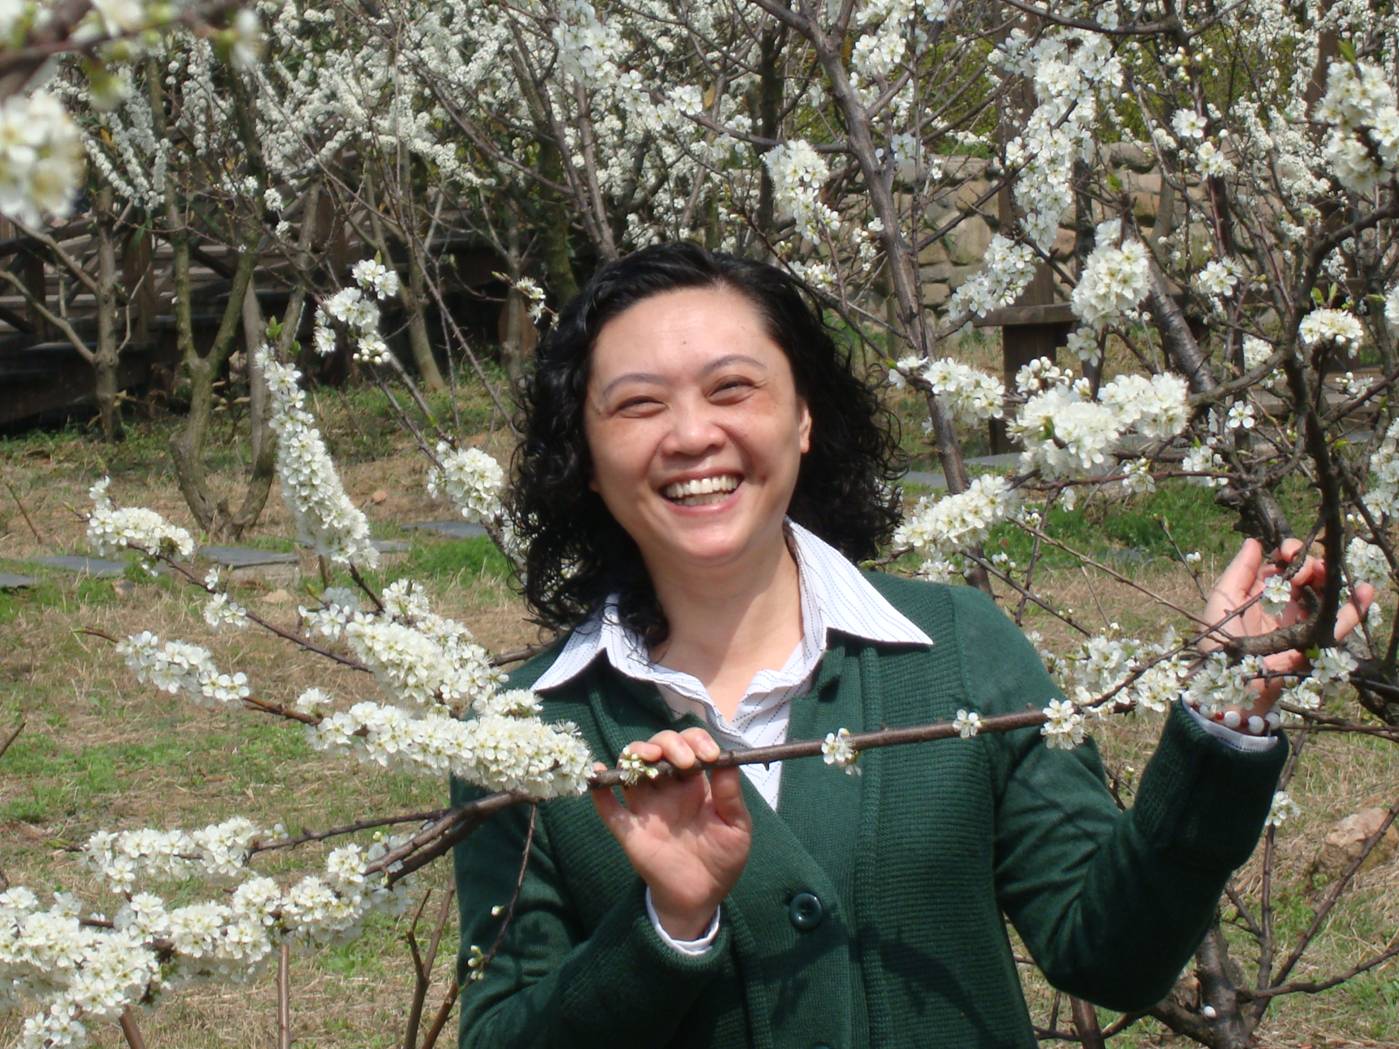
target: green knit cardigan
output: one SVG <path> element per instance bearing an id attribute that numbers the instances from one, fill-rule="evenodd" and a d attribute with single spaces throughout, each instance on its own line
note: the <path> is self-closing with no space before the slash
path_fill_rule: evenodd
<path id="1" fill-rule="evenodd" d="M 723 904 L 719 939 L 703 956 L 686 956 L 661 941 L 644 912 L 644 888 L 586 798 L 555 800 L 539 807 L 526 877 L 502 946 L 478 982 L 467 982 L 470 945 L 490 948 L 503 920 L 491 911 L 511 899 L 520 866 L 529 810 L 519 805 L 494 817 L 455 850 L 461 918 L 461 1049 L 708 1047 L 777 1049 L 1036 1046 L 1002 916 L 1008 917 L 1053 985 L 1116 1010 L 1145 1009 L 1167 992 L 1207 928 L 1226 878 L 1253 850 L 1285 757 L 1286 743 L 1261 753 L 1235 751 L 1205 731 L 1176 703 L 1130 810 L 1121 813 L 1108 794 L 1096 749 L 1052 750 L 1034 729 L 867 751 L 853 777 L 813 760 L 786 763 L 776 813 L 744 782 L 755 828 L 750 857 L 738 884 Z M 884 645 L 833 635 L 810 694 L 792 699 L 789 739 L 818 738 L 843 726 L 855 731 L 952 719 L 961 707 L 987 716 L 1041 707 L 1059 694 L 1029 643 L 982 592 L 871 574 L 875 587 L 934 640 L 932 648 Z M 600 760 L 611 763 L 627 743 L 676 724 L 653 687 L 624 678 L 600 659 L 578 678 L 545 695 L 545 717 L 575 722 Z M 513 674 L 511 687 L 526 687 L 553 661 L 555 649 Z M 456 804 L 473 795 L 454 782 Z"/>

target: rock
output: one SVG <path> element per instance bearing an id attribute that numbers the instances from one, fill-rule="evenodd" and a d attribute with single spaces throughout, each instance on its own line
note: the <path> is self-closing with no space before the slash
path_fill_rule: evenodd
<path id="1" fill-rule="evenodd" d="M 1315 863 L 1316 869 L 1334 877 L 1339 875 L 1360 855 L 1365 841 L 1377 831 L 1387 817 L 1387 808 L 1372 807 L 1347 816 L 1334 825 L 1326 836 Z M 1392 823 L 1361 865 L 1363 870 L 1388 862 L 1399 848 L 1399 827 Z"/>
<path id="2" fill-rule="evenodd" d="M 1133 172 L 1146 172 L 1152 170 L 1156 159 L 1134 143 L 1120 142 L 1107 145 L 1108 162 L 1111 167 L 1124 167 Z"/>
<path id="3" fill-rule="evenodd" d="M 261 601 L 267 604 L 274 604 L 279 605 L 293 603 L 296 599 L 293 595 L 283 588 L 278 588 L 262 596 Z"/>
<path id="4" fill-rule="evenodd" d="M 923 301 L 925 306 L 937 306 L 945 302 L 950 296 L 950 291 L 946 283 L 932 283 L 924 282 L 923 287 Z"/>
<path id="5" fill-rule="evenodd" d="M 1149 226 L 1154 225 L 1159 204 L 1159 195 L 1140 191 L 1131 193 L 1133 213 L 1139 223 Z"/>
<path id="6" fill-rule="evenodd" d="M 382 488 L 374 491 L 369 498 L 369 502 L 374 505 L 379 505 L 386 501 L 388 497 L 388 492 Z"/>
<path id="7" fill-rule="evenodd" d="M 930 243 L 920 252 L 918 260 L 920 267 L 930 267 L 948 262 L 948 252 L 942 240 L 937 240 Z"/>
<path id="8" fill-rule="evenodd" d="M 958 288 L 968 279 L 982 270 L 979 259 L 975 264 L 952 267 L 947 277 L 947 282 L 951 288 Z"/>
<path id="9" fill-rule="evenodd" d="M 990 228 L 983 221 L 974 218 L 961 222 L 944 240 L 948 256 L 953 263 L 960 266 L 966 266 L 980 263 L 984 256 L 991 240 Z"/>

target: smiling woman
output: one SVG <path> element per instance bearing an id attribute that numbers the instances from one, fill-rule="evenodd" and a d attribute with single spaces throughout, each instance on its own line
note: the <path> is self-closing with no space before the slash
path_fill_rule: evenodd
<path id="1" fill-rule="evenodd" d="M 1036 1045 L 1001 915 L 1008 916 L 1050 981 L 1073 994 L 1123 1010 L 1145 1010 L 1165 993 L 1206 929 L 1227 876 L 1253 850 L 1287 746 L 1212 723 L 1177 702 L 1129 812 L 1117 809 L 1091 745 L 1062 751 L 1031 727 L 935 748 L 887 748 L 863 755 L 860 777 L 839 776 L 814 761 L 715 770 L 543 805 L 532 820 L 516 809 L 496 814 L 456 855 L 462 930 L 459 978 L 480 981 L 463 999 L 461 1047 L 1016 1046 Z M 602 267 L 543 344 L 528 400 L 512 510 L 527 548 L 525 594 L 540 621 L 568 633 L 511 678 L 541 696 L 545 718 L 575 722 L 595 756 L 614 762 L 667 760 L 683 771 L 733 749 L 854 731 L 997 716 L 1062 698 L 1027 641 L 982 592 L 861 572 L 851 561 L 872 556 L 896 523 L 895 445 L 878 402 L 825 331 L 819 308 L 791 278 L 765 265 L 667 244 Z M 1262 634 L 1270 623 L 1248 621 L 1247 600 L 1277 569 L 1250 543 L 1216 588 L 1206 615 Z M 498 956 L 481 972 L 470 945 L 496 939 L 498 904 L 519 895 Z M 1290 615 L 1323 572 L 1310 558 L 1291 579 Z M 1338 616 L 1338 632 L 1354 627 L 1364 602 Z M 1273 700 L 1260 690 L 1256 721 Z"/>
<path id="2" fill-rule="evenodd" d="M 560 630 L 575 627 L 612 594 L 622 622 L 653 645 L 670 633 L 645 554 L 599 488 L 601 460 L 627 456 L 634 450 L 618 446 L 642 431 L 609 426 L 666 411 L 659 394 L 686 375 L 707 385 L 706 400 L 717 410 L 729 405 L 746 415 L 744 386 L 762 389 L 778 381 L 794 392 L 814 422 L 785 513 L 853 560 L 873 557 L 897 524 L 901 513 L 893 486 L 906 465 L 898 451 L 897 422 L 854 371 L 848 354 L 835 344 L 812 297 L 792 278 L 768 265 L 709 253 L 693 245 L 667 245 L 627 257 L 601 270 L 562 316 L 542 349 L 522 414 L 525 439 L 519 453 L 511 509 L 526 555 L 525 596 L 541 623 Z M 702 460 L 665 477 L 667 483 L 705 478 Z M 659 303 L 681 306 L 661 329 L 651 326 L 671 312 Z M 596 377 L 609 365 L 615 371 L 600 383 Z M 625 363 L 630 348 L 640 352 L 635 362 Z M 770 354 L 779 350 L 785 371 Z"/>

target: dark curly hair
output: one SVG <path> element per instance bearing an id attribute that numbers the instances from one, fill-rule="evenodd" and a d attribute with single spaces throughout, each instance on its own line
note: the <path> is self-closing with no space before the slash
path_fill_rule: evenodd
<path id="1" fill-rule="evenodd" d="M 643 299 L 672 290 L 702 287 L 728 288 L 748 298 L 766 322 L 767 331 L 789 360 L 798 394 L 804 399 L 812 419 L 810 449 L 803 457 L 788 515 L 854 560 L 871 558 L 899 521 L 899 496 L 894 484 L 905 464 L 898 447 L 897 420 L 853 370 L 849 353 L 837 346 L 824 322 L 818 299 L 796 279 L 771 265 L 709 251 L 691 243 L 656 245 L 602 266 L 562 312 L 554 329 L 540 344 L 534 373 L 522 394 L 522 442 L 515 455 L 513 489 L 507 504 L 517 533 L 526 549 L 523 593 L 539 624 L 555 628 L 574 627 L 616 592 L 621 621 L 653 646 L 667 638 L 668 626 L 637 547 L 589 485 L 593 466 L 583 427 L 591 350 L 606 323 Z"/>

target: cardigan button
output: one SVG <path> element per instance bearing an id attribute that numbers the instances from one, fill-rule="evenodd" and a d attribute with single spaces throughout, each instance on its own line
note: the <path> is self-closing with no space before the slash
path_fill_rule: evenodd
<path id="1" fill-rule="evenodd" d="M 789 917 L 794 927 L 801 931 L 808 931 L 817 927 L 824 918 L 824 907 L 819 897 L 812 892 L 804 891 L 794 895 L 789 904 Z"/>

